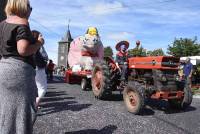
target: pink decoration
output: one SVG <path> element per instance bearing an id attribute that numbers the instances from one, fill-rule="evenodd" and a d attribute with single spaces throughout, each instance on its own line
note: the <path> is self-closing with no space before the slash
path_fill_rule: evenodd
<path id="1" fill-rule="evenodd" d="M 70 67 L 72 67 L 72 66 L 80 64 L 81 54 L 81 48 L 82 44 L 80 42 L 80 38 L 79 37 L 75 39 L 71 42 L 68 56 L 68 62 Z"/>
<path id="2" fill-rule="evenodd" d="M 76 65 L 80 65 L 84 70 L 91 70 L 94 64 L 95 64 L 103 59 L 104 53 L 104 49 L 103 45 L 98 36 L 92 36 L 87 34 L 83 36 L 81 36 L 77 38 L 71 43 L 69 52 L 68 57 L 68 62 L 70 67 L 72 68 Z M 84 52 L 85 54 L 82 53 Z"/>

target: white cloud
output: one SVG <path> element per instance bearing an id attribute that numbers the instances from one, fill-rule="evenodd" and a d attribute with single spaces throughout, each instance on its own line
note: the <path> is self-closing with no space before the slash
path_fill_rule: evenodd
<path id="1" fill-rule="evenodd" d="M 133 33 L 125 32 L 120 32 L 118 33 L 113 33 L 108 35 L 107 38 L 113 40 L 117 41 L 124 40 L 129 40 L 131 37 L 133 40 L 134 36 Z"/>
<path id="2" fill-rule="evenodd" d="M 113 1 L 115 2 L 108 3 L 104 2 L 100 3 L 96 3 L 96 4 L 84 7 L 83 9 L 91 15 L 106 15 L 115 13 L 120 12 L 122 12 L 126 10 L 124 5 L 121 3 L 117 1 Z"/>
<path id="3" fill-rule="evenodd" d="M 184 24 L 188 25 L 189 22 L 198 21 L 200 20 L 199 17 L 197 17 L 200 12 L 199 10 L 190 10 L 182 8 L 177 8 L 171 9 L 170 7 L 166 7 L 163 9 L 159 7 L 155 8 L 136 8 L 134 11 L 135 13 L 142 14 L 139 20 L 146 20 L 147 22 L 151 22 L 157 24 L 180 24 L 184 25 Z"/>

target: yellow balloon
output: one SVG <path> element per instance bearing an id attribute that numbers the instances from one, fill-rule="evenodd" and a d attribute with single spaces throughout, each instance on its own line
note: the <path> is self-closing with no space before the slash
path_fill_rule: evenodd
<path id="1" fill-rule="evenodd" d="M 98 32 L 96 28 L 94 27 L 89 27 L 88 30 L 88 34 L 91 35 L 98 35 Z"/>

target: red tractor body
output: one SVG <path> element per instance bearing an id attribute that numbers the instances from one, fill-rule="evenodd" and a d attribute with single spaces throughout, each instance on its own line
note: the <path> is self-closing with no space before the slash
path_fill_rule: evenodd
<path id="1" fill-rule="evenodd" d="M 168 69 L 172 70 L 170 69 L 176 69 L 177 71 L 179 63 L 179 58 L 177 58 L 169 56 L 156 56 L 154 57 L 133 57 L 128 59 L 129 62 L 128 67 L 130 69 Z"/>
<path id="2" fill-rule="evenodd" d="M 133 57 L 128 59 L 129 63 L 128 65 L 129 71 L 133 71 L 133 70 L 141 73 L 142 72 L 146 73 L 149 72 L 149 73 L 154 70 L 160 70 L 160 72 L 166 71 L 170 71 L 174 73 L 172 74 L 167 74 L 169 76 L 167 76 L 162 74 L 159 74 L 161 75 L 156 77 L 160 79 L 161 81 L 164 76 L 167 79 L 169 79 L 169 77 L 174 78 L 173 82 L 177 77 L 177 75 L 179 63 L 179 58 L 177 58 L 169 56 L 156 56 L 154 57 Z M 153 95 L 152 93 L 151 98 L 158 99 L 179 99 L 183 97 L 185 92 L 181 91 L 183 89 L 176 89 L 179 87 L 174 87 L 174 86 L 172 87 L 167 88 L 167 90 L 163 90 L 163 88 L 157 89 L 155 90 L 157 90 Z M 166 84 L 165 89 L 166 87 L 167 86 L 172 86 L 168 84 Z M 153 76 L 153 73 L 150 74 Z M 142 74 L 139 75 L 142 76 Z M 149 70 L 150 70 L 152 71 L 148 71 Z M 143 75 L 145 75 L 144 73 Z M 154 86 L 156 86 L 155 84 Z M 177 91 L 178 90 L 180 91 Z"/>

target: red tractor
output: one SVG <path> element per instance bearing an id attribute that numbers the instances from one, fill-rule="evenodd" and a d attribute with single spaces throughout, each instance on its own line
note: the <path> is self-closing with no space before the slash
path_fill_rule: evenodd
<path id="1" fill-rule="evenodd" d="M 158 56 L 154 57 L 132 57 L 128 59 L 128 65 L 127 82 L 120 82 L 120 72 L 115 63 L 111 58 L 105 58 L 103 62 L 95 65 L 93 70 L 91 79 L 92 89 L 95 97 L 99 99 L 103 99 L 116 90 L 123 91 L 123 96 L 124 102 L 128 111 L 135 114 L 140 114 L 145 105 L 145 99 L 149 98 L 163 100 L 167 100 L 172 107 L 181 108 L 186 108 L 191 104 L 192 100 L 192 93 L 190 88 L 188 84 L 184 80 L 180 80 L 179 77 L 178 72 L 179 58 L 172 57 L 168 56 Z"/>

